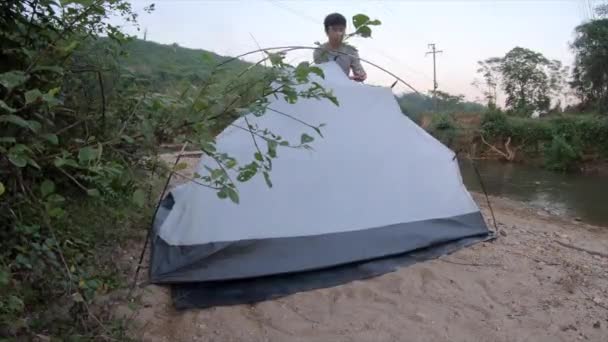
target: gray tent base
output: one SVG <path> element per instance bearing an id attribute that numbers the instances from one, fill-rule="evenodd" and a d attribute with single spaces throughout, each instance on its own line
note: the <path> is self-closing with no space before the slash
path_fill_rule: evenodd
<path id="1" fill-rule="evenodd" d="M 466 238 L 406 253 L 401 255 L 363 262 L 349 264 L 320 270 L 238 280 L 227 281 L 171 284 L 173 302 L 176 309 L 180 310 L 191 309 L 201 309 L 213 307 L 255 303 L 278 298 L 301 292 L 341 285 L 354 281 L 370 278 L 396 271 L 399 267 L 406 267 L 419 262 L 429 260 L 452 253 L 462 248 L 495 238 L 492 233 Z"/>
<path id="2" fill-rule="evenodd" d="M 337 286 L 354 281 L 378 276 L 395 271 L 399 268 L 408 266 L 418 262 L 434 259 L 482 241 L 486 241 L 494 238 L 493 233 L 487 229 L 480 214 L 472 215 L 476 233 L 454 237 L 448 240 L 441 239 L 436 243 L 422 247 L 413 245 L 409 250 L 399 254 L 354 262 L 314 270 L 229 280 L 191 282 L 151 281 L 160 284 L 170 284 L 174 306 L 177 310 L 256 303 L 282 297 L 300 292 Z M 161 257 L 166 245 L 157 234 L 156 230 L 164 220 L 174 204 L 171 193 L 162 200 L 153 228 L 152 249 L 152 263 L 162 262 L 154 257 Z M 154 278 L 152 270 L 156 267 L 152 264 L 150 277 Z"/>

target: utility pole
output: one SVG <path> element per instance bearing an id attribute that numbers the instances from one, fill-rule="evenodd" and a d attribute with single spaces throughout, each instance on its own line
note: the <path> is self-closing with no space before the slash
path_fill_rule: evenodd
<path id="1" fill-rule="evenodd" d="M 435 43 L 431 43 L 427 45 L 429 46 L 428 47 L 432 49 L 432 51 L 426 52 L 425 56 L 429 54 L 433 54 L 433 83 L 434 81 L 433 88 L 433 96 L 434 106 L 436 109 L 436 93 L 438 86 L 436 75 L 436 54 L 444 52 L 441 50 L 436 50 L 436 45 Z"/>

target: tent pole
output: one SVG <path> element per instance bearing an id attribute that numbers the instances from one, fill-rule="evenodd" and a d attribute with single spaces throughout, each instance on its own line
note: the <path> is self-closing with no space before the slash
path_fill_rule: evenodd
<path id="1" fill-rule="evenodd" d="M 137 284 L 138 277 L 147 248 L 152 232 L 155 219 L 161 204 L 163 198 L 170 183 L 172 177 L 174 173 L 175 168 L 184 154 L 186 148 L 189 142 L 185 142 L 182 147 L 181 150 L 177 156 L 173 166 L 166 181 L 163 189 L 154 211 L 142 250 L 139 259 L 135 273 L 131 289 L 131 293 Z"/>

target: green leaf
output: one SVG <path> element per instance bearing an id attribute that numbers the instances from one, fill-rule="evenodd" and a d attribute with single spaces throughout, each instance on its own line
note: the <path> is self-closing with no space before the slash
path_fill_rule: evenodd
<path id="1" fill-rule="evenodd" d="M 6 302 L 6 304 L 7 308 L 13 313 L 19 313 L 23 311 L 24 307 L 24 303 L 22 299 L 16 296 L 12 295 L 11 294 Z M 31 265 L 30 264 L 26 264 L 27 267 L 31 269 Z"/>
<path id="2" fill-rule="evenodd" d="M 323 70 L 320 68 L 315 66 L 311 66 L 309 70 L 313 73 L 324 79 L 325 77 Z"/>
<path id="3" fill-rule="evenodd" d="M 0 137 L 0 143 L 16 143 L 16 139 L 13 137 Z"/>
<path id="4" fill-rule="evenodd" d="M 230 187 L 226 187 L 226 192 L 231 201 L 236 204 L 239 204 L 239 196 L 237 192 L 232 188 Z"/>
<path id="5" fill-rule="evenodd" d="M 131 137 L 126 135 L 122 135 L 121 138 L 125 141 L 130 144 L 134 143 L 134 139 Z"/>
<path id="6" fill-rule="evenodd" d="M 27 165 L 28 161 L 25 155 L 21 152 L 11 153 L 11 151 L 9 151 L 9 161 L 16 166 L 20 168 L 24 168 Z"/>
<path id="7" fill-rule="evenodd" d="M 356 32 L 356 34 L 358 34 L 365 38 L 371 37 L 372 33 L 372 31 L 370 27 L 368 26 L 363 26 L 359 28 L 358 28 Z"/>
<path id="8" fill-rule="evenodd" d="M 375 26 L 383 24 L 381 22 L 381 21 L 376 19 L 376 20 L 369 21 L 367 24 L 368 25 L 373 25 Z"/>
<path id="9" fill-rule="evenodd" d="M 224 199 L 228 197 L 226 196 L 228 196 L 226 191 L 224 190 L 226 189 L 221 189 L 221 190 L 217 192 L 217 196 L 221 199 Z"/>
<path id="10" fill-rule="evenodd" d="M 320 137 L 323 137 L 323 135 L 319 127 L 313 127 L 314 129 Z"/>
<path id="11" fill-rule="evenodd" d="M 7 286 L 10 280 L 10 275 L 9 271 L 4 269 L 0 269 L 0 287 Z"/>
<path id="12" fill-rule="evenodd" d="M 61 48 L 60 50 L 66 54 L 66 55 L 69 54 L 77 48 L 79 44 L 79 41 L 77 40 L 73 40 L 67 45 Z M 90 0 L 79 0 L 77 1 L 73 1 L 76 2 L 87 2 Z"/>
<path id="13" fill-rule="evenodd" d="M 34 102 L 43 97 L 43 95 L 40 91 L 39 89 L 34 89 L 27 91 L 25 94 L 26 105 L 30 104 Z"/>
<path id="14" fill-rule="evenodd" d="M 7 122 L 21 127 L 24 128 L 32 130 L 35 133 L 40 126 L 41 125 L 37 122 L 32 120 L 29 121 L 24 119 L 17 115 L 10 114 L 8 115 L 0 115 L 0 122 Z M 36 124 L 32 124 L 33 121 Z"/>
<path id="15" fill-rule="evenodd" d="M 41 168 L 36 161 L 28 157 L 27 156 L 27 160 L 28 164 L 40 170 Z"/>
<path id="16" fill-rule="evenodd" d="M 367 23 L 370 19 L 367 15 L 362 14 L 358 14 L 358 15 L 353 16 L 353 24 L 357 29 Z"/>
<path id="17" fill-rule="evenodd" d="M 55 185 L 51 180 L 45 179 L 41 184 L 40 189 L 42 197 L 45 198 L 50 194 L 54 192 L 55 190 Z"/>
<path id="18" fill-rule="evenodd" d="M 138 207 L 143 208 L 145 204 L 145 192 L 141 189 L 136 189 L 132 195 L 132 200 Z"/>
<path id="19" fill-rule="evenodd" d="M 54 145 L 58 145 L 59 141 L 58 142 L 58 138 L 56 134 L 48 133 L 49 134 L 45 134 L 41 135 L 42 138 L 50 142 Z"/>
<path id="20" fill-rule="evenodd" d="M 296 68 L 294 73 L 296 78 L 299 82 L 303 82 L 307 80 L 310 70 L 310 64 L 307 62 L 301 62 Z"/>
<path id="21" fill-rule="evenodd" d="M 254 162 L 253 162 L 240 169 L 239 175 L 237 176 L 237 180 L 241 182 L 245 182 L 251 179 L 257 173 L 258 169 L 258 164 Z"/>
<path id="22" fill-rule="evenodd" d="M 224 176 L 225 175 L 224 171 L 220 168 L 219 168 L 211 171 L 211 178 L 215 180 L 216 179 L 218 179 Z"/>
<path id="23" fill-rule="evenodd" d="M 265 171 L 263 172 L 264 178 L 268 187 L 271 188 L 272 188 L 273 185 L 271 181 L 270 176 L 268 172 Z"/>
<path id="24" fill-rule="evenodd" d="M 5 192 L 5 187 L 3 183 L 1 181 L 0 184 L 0 196 L 2 196 Z"/>
<path id="25" fill-rule="evenodd" d="M 87 194 L 92 197 L 99 197 L 100 195 L 100 193 L 98 189 L 87 189 Z"/>
<path id="26" fill-rule="evenodd" d="M 314 138 L 305 133 L 301 135 L 301 145 L 306 144 L 314 141 Z"/>
<path id="27" fill-rule="evenodd" d="M 50 208 L 47 212 L 47 213 L 50 217 L 59 218 L 63 216 L 65 212 L 64 210 L 58 207 L 53 207 L 55 208 Z"/>
<path id="28" fill-rule="evenodd" d="M 63 74 L 63 68 L 62 68 L 58 66 L 37 66 L 32 69 L 32 72 L 46 71 L 55 73 L 59 74 Z"/>
<path id="29" fill-rule="evenodd" d="M 229 169 L 230 169 L 234 168 L 237 164 L 237 161 L 234 159 L 228 159 L 225 163 L 225 167 Z"/>
<path id="30" fill-rule="evenodd" d="M 268 155 L 272 158 L 276 158 L 277 154 L 276 150 L 277 148 L 278 143 L 276 141 L 272 140 L 268 140 L 267 142 L 268 146 Z"/>
<path id="31" fill-rule="evenodd" d="M 97 157 L 98 152 L 95 148 L 88 146 L 87 146 L 80 149 L 78 157 L 80 162 L 83 163 L 93 160 Z"/>
<path id="32" fill-rule="evenodd" d="M 72 295 L 72 300 L 73 298 L 74 302 L 80 303 L 84 302 L 84 299 L 82 295 L 78 292 L 77 292 Z"/>
<path id="33" fill-rule="evenodd" d="M 178 164 L 174 167 L 174 171 L 178 172 L 188 168 L 188 164 L 184 162 Z"/>
<path id="34" fill-rule="evenodd" d="M 61 101 L 55 97 L 57 94 L 59 90 L 59 88 L 53 88 L 47 93 L 42 96 L 42 99 L 46 102 L 48 106 L 53 107 L 62 103 L 62 101 Z"/>
<path id="35" fill-rule="evenodd" d="M 65 198 L 62 196 L 55 193 L 56 194 L 50 194 L 52 195 L 48 196 L 47 201 L 53 203 L 57 204 L 60 203 L 65 202 Z"/>
<path id="36" fill-rule="evenodd" d="M 21 85 L 26 82 L 29 78 L 25 72 L 21 71 L 15 70 L 4 73 L 0 74 L 0 84 L 9 90 Z"/>
<path id="37" fill-rule="evenodd" d="M 0 108 L 9 113 L 14 113 L 16 110 L 13 108 L 7 105 L 4 101 L 0 100 Z"/>
<path id="38" fill-rule="evenodd" d="M 283 64 L 283 61 L 284 57 L 282 54 L 278 53 L 268 53 L 270 61 L 273 66 L 279 66 Z"/>
<path id="39" fill-rule="evenodd" d="M 261 162 L 262 160 L 263 162 L 263 157 L 261 153 L 257 152 L 256 152 L 254 156 L 255 156 L 255 159 Z"/>

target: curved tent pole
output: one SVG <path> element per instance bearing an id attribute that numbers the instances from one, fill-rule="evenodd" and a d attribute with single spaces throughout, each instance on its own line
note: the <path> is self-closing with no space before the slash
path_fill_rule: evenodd
<path id="1" fill-rule="evenodd" d="M 246 56 L 261 52 L 266 52 L 270 50 L 282 50 L 278 52 L 286 52 L 298 50 L 319 50 L 319 47 L 301 46 L 285 46 L 261 48 L 238 55 L 218 64 L 216 68 L 227 64 Z M 419 95 L 422 95 L 419 91 L 398 76 L 386 69 L 374 63 L 363 58 L 339 51 L 334 51 L 339 54 L 352 57 L 371 65 L 395 78 L 396 80 L 390 87 L 391 89 L 395 87 L 398 82 L 402 83 Z M 487 191 L 486 191 L 482 177 L 474 162 L 469 156 L 470 161 L 472 162 L 475 173 L 481 186 L 488 206 L 491 213 L 494 229 L 495 227 L 495 232 L 498 232 L 498 227 L 494 212 Z M 250 67 L 241 73 L 239 77 L 248 71 L 254 66 L 259 65 L 271 57 L 267 56 Z M 455 153 L 454 158 L 455 160 L 459 154 Z"/>
<path id="2" fill-rule="evenodd" d="M 286 52 L 298 50 L 317 50 L 322 49 L 317 47 L 303 46 L 282 46 L 278 47 L 272 47 L 259 49 L 247 52 L 237 56 L 231 58 L 223 62 L 219 63 L 216 67 L 220 67 L 234 61 L 246 56 L 257 53 L 262 52 L 266 52 L 270 50 L 283 50 L 281 52 Z M 419 91 L 395 74 L 388 70 L 380 66 L 375 63 L 354 55 L 338 51 L 334 51 L 338 54 L 348 56 L 359 59 L 361 61 L 373 66 L 378 69 L 388 74 L 415 92 L 416 94 L 421 95 Z M 255 64 L 258 65 L 270 57 L 267 57 Z"/>

